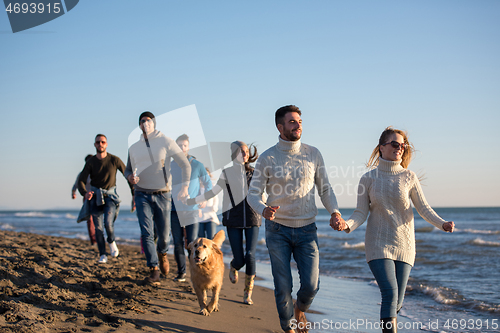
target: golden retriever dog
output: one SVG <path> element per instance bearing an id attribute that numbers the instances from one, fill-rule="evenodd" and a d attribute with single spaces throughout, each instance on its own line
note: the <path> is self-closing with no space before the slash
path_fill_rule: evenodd
<path id="1" fill-rule="evenodd" d="M 200 313 L 208 317 L 212 311 L 219 311 L 219 295 L 223 281 L 224 267 L 223 258 L 223 254 L 220 248 L 225 238 L 225 234 L 224 230 L 219 230 L 212 241 L 206 238 L 199 238 L 189 244 L 190 256 L 189 256 L 191 280 L 194 289 L 200 306 Z M 212 290 L 212 299 L 207 306 L 207 290 Z"/>

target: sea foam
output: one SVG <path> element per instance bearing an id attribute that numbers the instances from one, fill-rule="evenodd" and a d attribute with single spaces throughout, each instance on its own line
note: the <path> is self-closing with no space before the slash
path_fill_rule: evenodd
<path id="1" fill-rule="evenodd" d="M 344 242 L 342 245 L 343 248 L 348 248 L 364 250 L 365 248 L 365 243 L 363 242 L 361 242 L 353 244 L 349 244 L 348 242 Z"/>
<path id="2" fill-rule="evenodd" d="M 471 244 L 479 246 L 496 247 L 500 247 L 500 242 L 486 241 L 480 238 L 476 238 L 470 242 Z"/>

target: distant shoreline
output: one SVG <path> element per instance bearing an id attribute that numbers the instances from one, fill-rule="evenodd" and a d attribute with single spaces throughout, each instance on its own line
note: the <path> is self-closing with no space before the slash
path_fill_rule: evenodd
<path id="1" fill-rule="evenodd" d="M 0 206 L 0 213 L 5 212 L 26 212 L 37 211 L 44 212 L 51 211 L 49 212 L 68 211 L 74 211 L 78 212 L 81 208 L 46 208 L 42 209 L 32 208 L 24 208 L 20 209 L 2 208 Z M 499 209 L 500 206 L 432 206 L 433 209 Z M 120 210 L 126 210 L 130 212 L 131 206 L 120 206 Z M 357 207 L 344 208 L 346 207 L 341 207 L 340 210 L 353 210 Z M 325 208 L 318 207 L 318 210 L 325 210 Z"/>

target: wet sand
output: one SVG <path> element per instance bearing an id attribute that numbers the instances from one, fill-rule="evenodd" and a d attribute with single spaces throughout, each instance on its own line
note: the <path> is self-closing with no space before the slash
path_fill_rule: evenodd
<path id="1" fill-rule="evenodd" d="M 170 255 L 170 273 L 167 278 L 162 277 L 161 285 L 157 287 L 146 285 L 143 281 L 148 274 L 145 258 L 138 247 L 119 245 L 120 255 L 117 259 L 108 257 L 108 264 L 97 264 L 97 248 L 82 240 L 23 233 L 0 231 L 0 332 L 154 332 L 281 332 L 272 289 L 255 286 L 253 299 L 255 304 L 251 306 L 243 304 L 244 273 L 236 285 L 229 283 L 226 273 L 220 297 L 220 310 L 207 317 L 200 315 L 198 303 L 188 278 L 187 282 L 173 282 L 177 266 Z"/>

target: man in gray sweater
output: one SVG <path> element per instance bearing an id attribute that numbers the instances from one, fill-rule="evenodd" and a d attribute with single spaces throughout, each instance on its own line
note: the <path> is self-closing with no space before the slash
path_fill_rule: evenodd
<path id="1" fill-rule="evenodd" d="M 169 265 L 167 253 L 169 243 L 171 200 L 172 200 L 170 176 L 170 167 L 172 158 L 179 166 L 182 182 L 179 186 L 177 198 L 180 201 L 187 199 L 191 167 L 189 162 L 177 144 L 171 139 L 156 129 L 156 120 L 153 113 L 146 111 L 139 116 L 139 123 L 142 133 L 138 141 L 130 146 L 125 174 L 130 184 L 134 184 L 135 192 L 134 197 L 141 234 L 141 239 L 146 258 L 147 265 L 150 269 L 150 275 L 145 279 L 146 283 L 156 285 L 160 284 L 160 271 L 166 277 L 169 271 Z"/>
<path id="2" fill-rule="evenodd" d="M 318 193 L 324 206 L 331 215 L 331 223 L 338 224 L 345 223 L 340 214 L 336 198 L 330 183 L 321 153 L 314 147 L 301 143 L 302 126 L 301 111 L 295 105 L 288 105 L 277 110 L 275 116 L 276 125 L 280 134 L 278 143 L 261 154 L 256 164 L 247 199 L 250 205 L 266 219 L 266 242 L 269 252 L 274 280 L 276 304 L 282 329 L 286 332 L 307 332 L 308 325 L 305 315 L 319 289 L 319 253 L 316 223 L 317 208 L 315 204 L 315 186 L 318 190 Z M 297 300 L 294 306 L 291 293 L 293 287 L 290 262 L 293 254 L 301 279 L 300 289 L 297 293 Z M 262 201 L 264 190 L 268 196 L 266 202 Z"/>

